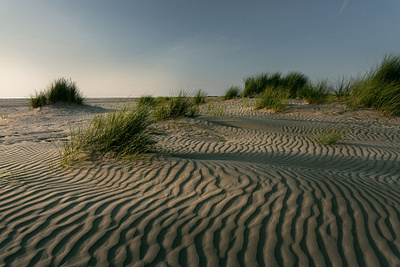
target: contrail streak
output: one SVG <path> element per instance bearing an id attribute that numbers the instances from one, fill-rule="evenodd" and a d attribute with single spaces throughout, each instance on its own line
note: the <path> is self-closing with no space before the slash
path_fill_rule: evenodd
<path id="1" fill-rule="evenodd" d="M 340 11 L 339 11 L 338 15 L 340 15 L 346 7 L 348 3 L 348 0 L 345 0 L 341 7 Z"/>

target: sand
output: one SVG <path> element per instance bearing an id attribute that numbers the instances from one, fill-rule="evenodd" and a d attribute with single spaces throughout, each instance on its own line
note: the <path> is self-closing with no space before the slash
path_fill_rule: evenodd
<path id="1" fill-rule="evenodd" d="M 229 266 L 400 266 L 400 119 L 383 117 L 371 110 L 348 111 L 342 105 L 312 106 L 295 99 L 284 114 L 273 114 L 268 110 L 254 111 L 250 108 L 253 101 L 223 101 L 212 100 L 201 107 L 202 116 L 158 123 L 152 126 L 152 133 L 158 153 L 152 153 L 134 162 L 107 160 L 80 163 L 65 171 L 58 168 L 60 143 L 69 134 L 71 129 L 87 124 L 94 115 L 109 112 L 109 108 L 116 105 L 116 99 L 97 99 L 88 101 L 92 106 L 68 106 L 61 104 L 29 111 L 19 103 L 0 101 L 0 150 L 0 265 L 13 266 Z M 338 125 L 346 127 L 348 131 L 342 140 L 332 146 L 319 145 L 312 139 L 320 129 Z"/>

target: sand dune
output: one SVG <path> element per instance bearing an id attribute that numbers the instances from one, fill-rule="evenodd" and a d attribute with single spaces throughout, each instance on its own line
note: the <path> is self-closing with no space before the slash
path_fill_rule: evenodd
<path id="1" fill-rule="evenodd" d="M 158 152 L 136 162 L 124 162 L 109 160 L 82 163 L 66 171 L 58 169 L 60 140 L 69 134 L 70 128 L 86 124 L 94 114 L 107 112 L 110 104 L 99 101 L 97 107 L 47 107 L 34 111 L 11 114 L 0 122 L 0 264 L 6 266 L 142 266 L 146 265 L 167 266 L 294 266 L 400 266 L 400 119 L 384 118 L 369 110 L 350 112 L 331 106 L 316 108 L 294 102 L 291 111 L 278 115 L 265 111 L 256 112 L 239 101 L 214 102 L 213 108 L 218 107 L 224 116 L 213 116 L 207 103 L 202 107 L 203 117 L 158 123 L 152 126 Z M 344 139 L 334 146 L 323 146 L 313 141 L 313 136 L 322 128 L 339 124 L 349 129 Z"/>

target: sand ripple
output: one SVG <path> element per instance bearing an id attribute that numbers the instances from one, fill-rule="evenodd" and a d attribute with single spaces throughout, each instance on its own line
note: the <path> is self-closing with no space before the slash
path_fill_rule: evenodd
<path id="1" fill-rule="evenodd" d="M 321 127 L 336 123 L 325 118 L 311 119 L 306 116 L 297 120 L 285 115 L 268 115 L 263 116 L 206 117 L 161 123 L 154 126 L 156 145 L 164 153 L 150 156 L 135 163 L 108 161 L 83 163 L 67 171 L 62 171 L 56 167 L 58 160 L 57 138 L 51 142 L 36 139 L 31 136 L 24 141 L 9 135 L 24 132 L 7 130 L 5 136 L 8 141 L 0 144 L 0 263 L 5 266 L 141 266 L 145 265 L 198 266 L 313 266 L 400 266 L 400 147 L 398 137 L 398 126 L 384 127 L 385 123 L 343 121 L 352 127 L 343 141 L 335 146 L 322 146 L 313 141 L 312 137 Z M 85 121 L 86 115 L 73 113 L 71 117 Z M 53 127 L 67 132 L 67 123 L 64 128 Z M 60 124 L 67 119 L 60 115 Z"/>

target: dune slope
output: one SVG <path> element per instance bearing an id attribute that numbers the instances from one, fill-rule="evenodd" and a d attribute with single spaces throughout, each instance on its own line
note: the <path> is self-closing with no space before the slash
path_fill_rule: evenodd
<path id="1" fill-rule="evenodd" d="M 101 108 L 51 107 L 12 116 L 0 121 L 2 131 L 0 138 L 0 264 L 7 266 L 86 266 L 90 265 L 137 266 L 149 265 L 238 266 L 277 266 L 281 265 L 320 266 L 395 266 L 400 264 L 400 122 L 381 119 L 365 119 L 343 115 L 320 114 L 316 111 L 275 115 L 263 112 L 256 115 L 242 107 L 235 108 L 235 102 L 226 102 L 226 108 L 230 109 L 230 116 L 210 116 L 157 123 L 153 128 L 156 147 L 161 152 L 132 163 L 109 160 L 83 163 L 62 172 L 57 166 L 59 160 L 57 143 L 68 134 L 71 126 L 85 124 L 94 113 L 107 112 Z M 340 123 L 350 129 L 344 139 L 334 146 L 323 146 L 313 141 L 314 134 L 322 128 Z"/>

